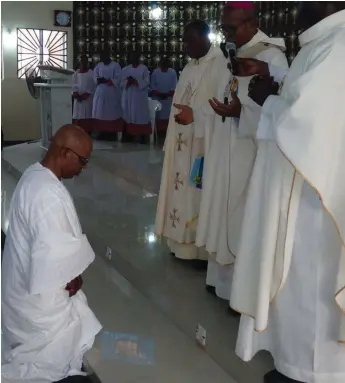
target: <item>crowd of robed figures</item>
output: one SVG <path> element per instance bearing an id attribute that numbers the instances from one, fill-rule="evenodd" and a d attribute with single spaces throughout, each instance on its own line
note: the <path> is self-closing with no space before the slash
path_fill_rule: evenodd
<path id="1" fill-rule="evenodd" d="M 73 121 L 87 132 L 108 132 L 115 133 L 124 132 L 128 136 L 146 136 L 151 134 L 151 120 L 149 106 L 149 95 L 161 103 L 162 108 L 156 115 L 157 131 L 166 131 L 170 113 L 172 97 L 175 90 L 177 79 L 176 71 L 169 67 L 169 62 L 165 57 L 160 61 L 159 67 L 154 70 L 151 76 L 147 67 L 140 62 L 140 54 L 132 51 L 129 58 L 130 64 L 123 68 L 116 62 L 111 60 L 109 52 L 103 51 L 100 57 L 100 61 L 92 71 L 89 67 L 87 56 L 82 56 L 79 63 L 80 67 L 76 71 L 73 77 L 73 96 L 74 100 L 73 111 Z"/>
<path id="2" fill-rule="evenodd" d="M 265 375 L 265 383 L 345 383 L 345 182 L 344 174 L 345 152 L 345 8 L 343 2 L 301 2 L 298 18 L 304 31 L 299 37 L 301 49 L 289 70 L 284 52 L 284 40 L 269 37 L 257 28 L 253 2 L 232 2 L 224 5 L 220 28 L 226 39 L 237 47 L 235 64 L 230 72 L 228 51 L 211 46 L 208 25 L 196 20 L 185 28 L 184 41 L 187 52 L 192 59 L 183 70 L 174 94 L 175 111 L 170 116 L 164 149 L 165 153 L 156 222 L 156 233 L 167 237 L 170 248 L 176 257 L 187 259 L 208 259 L 207 284 L 235 310 L 241 314 L 236 353 L 243 361 L 250 361 L 259 350 L 268 350 L 272 355 L 276 369 Z M 29 167 L 22 176 L 13 195 L 9 212 L 9 223 L 2 264 L 2 381 L 58 382 L 66 377 L 72 381 L 89 382 L 83 370 L 83 357 L 92 346 L 101 325 L 89 307 L 82 291 L 81 273 L 93 262 L 95 255 L 81 227 L 71 195 L 61 181 L 76 176 L 86 167 L 92 151 L 92 139 L 76 125 L 66 125 L 56 133 L 43 160 Z M 98 88 L 111 86 L 112 78 L 100 71 Z M 129 69 L 124 82 L 131 85 L 137 79 Z M 191 175 L 195 164 L 199 165 L 197 177 Z"/>
<path id="3" fill-rule="evenodd" d="M 164 149 L 165 153 L 156 220 L 156 234 L 166 237 L 171 252 L 175 257 L 186 260 L 208 260 L 206 283 L 207 290 L 228 301 L 230 307 L 241 315 L 236 352 L 241 359 L 249 362 L 260 349 L 272 353 L 276 369 L 265 376 L 265 382 L 345 383 L 345 186 L 344 175 L 345 151 L 345 78 L 344 74 L 345 52 L 345 19 L 344 2 L 301 2 L 297 19 L 303 32 L 299 37 L 301 49 L 289 69 L 285 54 L 285 43 L 283 39 L 269 37 L 257 28 L 253 2 L 226 2 L 223 9 L 220 28 L 226 40 L 237 47 L 236 60 L 231 62 L 226 43 L 221 48 L 213 47 L 208 39 L 209 27 L 203 22 L 195 22 L 187 26 L 184 38 L 188 54 L 192 58 L 181 74 L 173 99 L 174 111 L 170 118 Z M 326 91 L 326 99 L 320 97 Z"/>

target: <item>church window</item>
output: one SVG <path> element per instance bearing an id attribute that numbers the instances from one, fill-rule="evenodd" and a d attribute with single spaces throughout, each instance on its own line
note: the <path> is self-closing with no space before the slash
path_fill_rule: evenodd
<path id="1" fill-rule="evenodd" d="M 19 28 L 17 31 L 17 61 L 18 65 L 17 69 L 18 73 L 18 78 L 24 78 L 31 75 L 40 76 L 39 65 L 47 65 L 67 69 L 67 32 L 62 31 L 50 30 Z"/>

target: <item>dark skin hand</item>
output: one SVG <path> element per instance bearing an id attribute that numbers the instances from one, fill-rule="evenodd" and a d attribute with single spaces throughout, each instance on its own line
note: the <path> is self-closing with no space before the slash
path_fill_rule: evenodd
<path id="1" fill-rule="evenodd" d="M 218 115 L 228 117 L 234 117 L 239 118 L 241 113 L 241 104 L 239 99 L 233 91 L 231 95 L 233 101 L 228 105 L 224 104 L 215 98 L 209 100 L 209 103 L 212 108 Z M 186 105 L 174 104 L 175 108 L 179 109 L 179 113 L 175 115 L 175 120 L 178 124 L 183 125 L 188 125 L 194 122 L 194 117 L 192 108 Z"/>
<path id="2" fill-rule="evenodd" d="M 256 103 L 262 107 L 267 98 L 271 95 L 277 95 L 279 88 L 279 84 L 275 82 L 273 77 L 265 76 L 255 76 L 251 81 L 248 88 L 248 96 Z"/>
<path id="3" fill-rule="evenodd" d="M 238 58 L 236 59 L 237 65 L 237 70 L 236 75 L 242 77 L 257 75 L 266 76 L 270 76 L 269 71 L 268 64 L 265 62 L 258 60 L 250 58 L 246 59 Z"/>
<path id="4" fill-rule="evenodd" d="M 71 297 L 75 295 L 81 288 L 83 283 L 82 277 L 80 276 L 78 276 L 66 285 L 65 290 L 67 290 L 69 293 L 69 297 Z"/>
<path id="5" fill-rule="evenodd" d="M 99 84 L 104 84 L 108 82 L 108 80 L 103 77 L 99 78 L 97 80 L 98 85 Z"/>
<path id="6" fill-rule="evenodd" d="M 269 76 L 269 72 L 267 63 L 254 59 L 245 59 L 237 58 L 236 61 L 237 62 L 236 69 L 236 75 L 240 77 L 244 77 L 256 75 Z M 227 117 L 240 118 L 241 110 L 241 103 L 239 99 L 234 92 L 231 95 L 232 99 L 231 103 L 227 105 L 221 102 L 215 98 L 210 99 L 209 103 L 213 110 L 219 115 L 223 117 Z M 175 115 L 175 121 L 182 125 L 187 125 L 191 124 L 194 120 L 193 113 L 192 109 L 186 105 L 174 104 L 175 107 L 181 111 Z M 275 90 L 275 85 L 272 89 Z"/>
<path id="7" fill-rule="evenodd" d="M 217 114 L 223 117 L 228 117 L 239 118 L 241 113 L 241 107 L 242 109 L 241 103 L 239 99 L 233 91 L 231 95 L 232 100 L 231 101 L 228 105 L 221 102 L 215 98 L 209 99 L 209 103 L 212 108 L 216 113 Z"/>

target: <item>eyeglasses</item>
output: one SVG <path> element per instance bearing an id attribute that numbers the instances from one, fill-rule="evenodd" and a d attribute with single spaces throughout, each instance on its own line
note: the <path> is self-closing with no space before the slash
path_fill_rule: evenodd
<path id="1" fill-rule="evenodd" d="M 89 158 L 88 158 L 81 156 L 77 153 L 71 149 L 69 148 L 65 148 L 77 156 L 79 160 L 82 165 L 87 165 L 89 161 Z"/>

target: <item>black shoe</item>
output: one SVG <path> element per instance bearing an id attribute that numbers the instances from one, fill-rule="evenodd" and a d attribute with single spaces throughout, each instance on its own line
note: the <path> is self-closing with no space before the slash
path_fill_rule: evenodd
<path id="1" fill-rule="evenodd" d="M 196 259 L 191 261 L 194 269 L 202 271 L 206 271 L 208 266 L 208 261 L 206 260 L 207 261 Z"/>
<path id="2" fill-rule="evenodd" d="M 215 296 L 216 296 L 216 291 L 215 287 L 210 285 L 206 285 L 206 288 L 205 288 L 207 292 Z"/>
<path id="3" fill-rule="evenodd" d="M 54 383 L 92 383 L 92 381 L 89 377 L 85 376 L 78 375 L 74 376 L 70 376 L 59 381 Z"/>
<path id="4" fill-rule="evenodd" d="M 276 370 L 272 370 L 264 376 L 264 383 L 304 383 L 306 382 L 302 382 L 291 379 L 285 376 Z"/>

